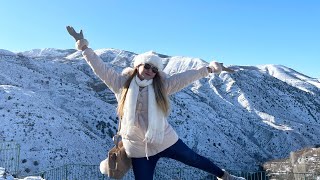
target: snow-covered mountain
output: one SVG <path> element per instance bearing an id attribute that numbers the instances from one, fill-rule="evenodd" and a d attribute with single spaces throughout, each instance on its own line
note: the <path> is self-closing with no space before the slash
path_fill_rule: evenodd
<path id="1" fill-rule="evenodd" d="M 287 67 L 279 65 L 262 65 L 260 66 L 229 66 L 237 71 L 232 74 L 222 73 L 218 75 L 212 75 L 195 82 L 175 95 L 171 96 L 172 110 L 169 120 L 180 136 L 192 149 L 205 156 L 209 157 L 221 167 L 228 169 L 255 170 L 263 163 L 268 160 L 287 157 L 291 151 L 320 144 L 320 83 L 318 79 L 308 77 Z M 22 173 L 33 173 L 66 164 L 76 163 L 85 164 L 98 164 L 105 158 L 107 150 L 112 146 L 111 136 L 117 131 L 116 100 L 112 93 L 94 74 L 83 58 L 80 52 L 73 50 L 49 49 L 33 50 L 16 54 L 6 50 L 0 50 L 0 141 L 17 141 L 21 146 L 20 166 Z M 95 52 L 108 64 L 113 67 L 119 72 L 124 68 L 131 65 L 135 53 L 116 49 L 100 49 Z M 172 74 L 209 64 L 201 59 L 184 57 L 172 57 L 164 55 L 158 55 L 163 58 L 166 73 Z"/>

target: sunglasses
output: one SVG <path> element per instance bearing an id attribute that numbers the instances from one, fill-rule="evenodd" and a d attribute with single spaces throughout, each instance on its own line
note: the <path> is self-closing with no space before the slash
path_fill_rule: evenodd
<path id="1" fill-rule="evenodd" d="M 154 73 L 158 73 L 159 69 L 158 71 L 158 68 L 147 63 L 144 64 L 144 69 L 149 70 L 151 67 L 152 72 Z"/>

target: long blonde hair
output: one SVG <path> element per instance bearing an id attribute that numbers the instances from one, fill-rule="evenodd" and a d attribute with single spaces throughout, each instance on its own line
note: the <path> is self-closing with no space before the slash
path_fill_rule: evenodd
<path id="1" fill-rule="evenodd" d="M 157 104 L 166 116 L 167 114 L 168 116 L 170 106 L 167 94 L 165 91 L 163 81 L 161 76 L 160 76 L 158 72 L 153 79 L 153 86 Z M 122 89 L 122 93 L 121 94 L 119 104 L 118 102 L 117 112 L 121 119 L 123 116 L 123 111 L 124 105 L 126 98 L 127 93 L 131 82 L 138 72 L 136 68 L 135 67 L 134 71 L 129 74 L 129 77 L 125 83 Z"/>

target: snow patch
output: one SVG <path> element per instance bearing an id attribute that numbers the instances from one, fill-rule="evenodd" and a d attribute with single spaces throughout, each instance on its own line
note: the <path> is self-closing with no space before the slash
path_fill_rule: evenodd
<path id="1" fill-rule="evenodd" d="M 2 49 L 0 49 L 0 57 L 1 55 L 4 56 L 16 56 L 16 54 L 10 51 Z"/>

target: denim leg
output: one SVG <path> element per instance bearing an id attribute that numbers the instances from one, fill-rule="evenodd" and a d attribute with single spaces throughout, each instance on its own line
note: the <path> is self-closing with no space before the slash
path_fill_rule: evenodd
<path id="1" fill-rule="evenodd" d="M 224 172 L 223 173 L 222 169 L 217 166 L 207 158 L 203 157 L 196 153 L 191 149 L 184 143 L 183 143 L 181 139 L 179 139 L 176 143 L 164 151 L 160 153 L 160 156 L 169 158 L 174 159 L 181 162 L 185 164 L 202 170 L 212 174 L 218 177 L 219 177 L 223 176 Z"/>
<path id="2" fill-rule="evenodd" d="M 146 157 L 140 158 L 131 158 L 132 160 L 132 166 L 135 178 L 135 180 L 152 180 L 153 178 L 154 172 L 156 165 L 156 164 L 160 157 L 156 155 L 154 156 L 149 157 L 149 161 Z"/>

